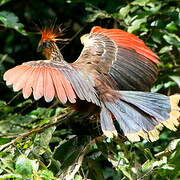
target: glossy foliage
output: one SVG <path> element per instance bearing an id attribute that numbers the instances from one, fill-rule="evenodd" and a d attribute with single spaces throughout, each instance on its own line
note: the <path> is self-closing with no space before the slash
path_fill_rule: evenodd
<path id="1" fill-rule="evenodd" d="M 70 39 L 69 44 L 59 44 L 66 59 L 72 62 L 77 58 L 82 48 L 79 39 L 81 35 L 89 32 L 92 27 L 98 25 L 107 28 L 119 28 L 138 35 L 161 59 L 159 78 L 152 88 L 152 91 L 162 93 L 168 95 L 180 92 L 180 39 L 178 36 L 180 17 L 180 11 L 177 0 L 128 0 L 124 1 L 114 0 L 49 0 L 23 1 L 1 0 L 0 5 L 0 78 L 1 83 L 0 94 L 0 179 L 8 179 L 27 180 L 31 179 L 40 180 L 70 179 L 79 180 L 91 179 L 96 180 L 142 179 L 149 180 L 163 179 L 174 180 L 180 176 L 180 162 L 179 164 L 180 153 L 179 132 L 171 132 L 166 129 L 164 129 L 158 141 L 152 143 L 144 141 L 137 143 L 131 143 L 125 140 L 123 137 L 117 140 L 113 139 L 106 139 L 102 137 L 97 117 L 82 115 L 76 112 L 70 114 L 64 118 L 63 114 L 68 114 L 70 109 L 61 105 L 57 100 L 47 104 L 42 98 L 37 102 L 32 99 L 24 100 L 21 93 L 14 93 L 11 88 L 7 87 L 2 79 L 3 73 L 8 69 L 23 62 L 43 58 L 41 55 L 36 53 L 36 48 L 40 37 L 37 32 L 39 27 L 56 22 L 66 28 L 66 34 L 62 37 Z M 49 125 L 55 123 L 56 126 Z"/>

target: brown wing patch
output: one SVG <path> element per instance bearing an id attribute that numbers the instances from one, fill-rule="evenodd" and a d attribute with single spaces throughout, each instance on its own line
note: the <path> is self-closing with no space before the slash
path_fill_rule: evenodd
<path id="1" fill-rule="evenodd" d="M 117 29 L 109 29 L 109 30 L 98 27 L 94 27 L 91 32 L 84 42 L 84 48 L 81 54 L 76 63 L 79 63 L 80 66 L 86 66 L 86 69 L 88 69 L 87 73 L 92 72 L 93 75 L 97 77 L 100 76 L 100 79 L 104 78 L 107 84 L 111 87 L 115 89 L 124 90 L 140 90 L 145 91 L 149 90 L 152 84 L 156 81 L 158 71 L 156 63 L 154 61 L 143 54 L 137 51 L 133 48 L 135 44 L 139 45 L 143 49 L 144 47 L 145 51 L 151 52 L 151 50 L 145 46 L 144 42 L 134 35 L 125 32 Z M 124 45 L 121 46 L 114 41 L 123 41 Z M 128 43 L 124 41 L 129 41 L 128 48 L 124 46 Z M 157 55 L 152 52 L 155 56 Z"/>
<path id="2" fill-rule="evenodd" d="M 120 89 L 127 90 L 149 90 L 152 84 L 156 80 L 158 71 L 157 68 L 156 64 L 143 56 L 132 50 L 127 49 L 125 48 L 119 47 L 116 56 L 116 61 L 114 61 L 110 69 L 109 73 L 117 82 L 120 88 Z"/>

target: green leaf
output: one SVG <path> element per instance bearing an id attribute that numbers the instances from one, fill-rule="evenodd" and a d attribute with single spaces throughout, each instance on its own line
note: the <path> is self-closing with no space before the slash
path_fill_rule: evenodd
<path id="1" fill-rule="evenodd" d="M 166 25 L 166 29 L 170 31 L 176 31 L 177 29 L 176 25 L 174 21 L 171 21 L 170 23 Z"/>
<path id="2" fill-rule="evenodd" d="M 126 17 L 130 10 L 130 5 L 126 5 L 128 6 L 122 7 L 119 11 L 119 13 L 123 18 Z"/>
<path id="3" fill-rule="evenodd" d="M 165 83 L 164 82 L 164 87 L 165 89 L 176 85 L 177 84 L 173 81 L 169 81 Z"/>
<path id="4" fill-rule="evenodd" d="M 14 179 L 15 178 L 19 179 L 17 178 L 22 179 L 22 177 L 20 175 L 16 174 L 3 174 L 5 175 L 0 175 L 0 179 L 2 180 L 6 180 L 12 178 Z"/>
<path id="5" fill-rule="evenodd" d="M 78 175 L 75 175 L 74 180 L 83 180 L 82 176 Z"/>
<path id="6" fill-rule="evenodd" d="M 153 41 L 159 44 L 161 44 L 162 40 L 162 34 L 158 31 L 156 31 L 152 33 L 151 37 Z"/>
<path id="7" fill-rule="evenodd" d="M 175 168 L 170 165 L 166 164 L 161 167 L 163 169 L 174 170 Z"/>
<path id="8" fill-rule="evenodd" d="M 9 142 L 10 142 L 11 139 L 7 138 L 0 138 L 0 145 L 5 144 Z"/>
<path id="9" fill-rule="evenodd" d="M 0 107 L 3 106 L 7 105 L 6 104 L 6 102 L 1 100 L 0 101 Z"/>
<path id="10" fill-rule="evenodd" d="M 26 31 L 22 28 L 24 28 L 24 25 L 23 24 L 18 22 L 19 20 L 17 16 L 13 13 L 8 11 L 1 11 L 0 14 L 0 20 L 4 25 L 5 27 L 14 29 L 20 33 L 24 35 L 27 35 Z"/>
<path id="11" fill-rule="evenodd" d="M 29 160 L 26 156 L 22 155 L 17 158 L 15 166 L 16 172 L 17 173 L 23 176 L 28 177 L 32 177 L 33 172 L 33 168 L 31 160 Z"/>
<path id="12" fill-rule="evenodd" d="M 1 169 L 6 169 L 6 168 L 12 171 L 14 170 L 14 163 L 13 156 L 14 158 L 14 153 L 11 147 L 11 150 L 7 151 L 6 149 L 3 153 L 3 151 L 0 152 L 0 169 L 3 168 Z"/>
<path id="13" fill-rule="evenodd" d="M 142 168 L 143 172 L 149 171 L 150 169 L 154 169 L 156 167 L 163 167 L 161 166 L 166 165 L 167 161 L 167 157 L 163 156 L 161 160 L 150 160 L 152 161 L 148 160 L 143 164 Z"/>
<path id="14" fill-rule="evenodd" d="M 109 18 L 110 17 L 105 11 L 97 10 L 98 11 L 94 11 L 94 13 L 88 16 L 87 21 L 88 22 L 94 22 L 96 19 L 101 18 L 99 19 Z"/>
<path id="15" fill-rule="evenodd" d="M 86 6 L 85 10 L 89 12 L 92 14 L 90 14 L 86 17 L 86 21 L 89 22 L 94 22 L 96 19 L 101 18 L 99 19 L 110 18 L 111 17 L 110 14 L 109 15 L 106 11 L 98 9 L 93 6 L 92 5 L 92 4 L 87 3 Z"/>
<path id="16" fill-rule="evenodd" d="M 170 52 L 172 50 L 172 46 L 164 46 L 164 47 L 160 49 L 159 53 L 162 54 L 168 52 Z"/>
<path id="17" fill-rule="evenodd" d="M 16 106 L 20 108 L 27 106 L 27 105 L 32 103 L 33 101 L 31 99 L 27 99 L 29 100 L 26 100 Z"/>
<path id="18" fill-rule="evenodd" d="M 177 35 L 168 33 L 169 34 L 165 34 L 163 37 L 168 43 L 174 45 L 178 47 L 180 47 L 180 39 Z"/>
<path id="19" fill-rule="evenodd" d="M 50 127 L 44 131 L 43 132 L 36 135 L 34 142 L 34 147 L 33 152 L 38 154 L 42 154 L 49 149 L 49 144 L 52 137 L 53 132 L 55 131 L 56 127 Z"/>
<path id="20" fill-rule="evenodd" d="M 155 93 L 156 92 L 157 92 L 161 89 L 163 88 L 163 84 L 157 84 L 159 85 L 155 85 L 151 88 L 151 92 Z"/>
<path id="21" fill-rule="evenodd" d="M 38 173 L 40 177 L 41 178 L 43 179 L 41 180 L 54 180 L 58 178 L 55 178 L 52 172 L 48 170 L 43 170 Z"/>
<path id="22" fill-rule="evenodd" d="M 170 75 L 169 78 L 172 79 L 180 88 L 180 76 L 172 75 Z"/>
<path id="23" fill-rule="evenodd" d="M 10 1 L 12 0 L 1 0 L 0 2 L 0 6 Z"/>
<path id="24" fill-rule="evenodd" d="M 45 118 L 48 118 L 53 116 L 54 114 L 53 115 L 54 110 L 52 109 L 50 109 L 38 107 L 37 109 L 32 111 L 30 114 L 30 115 L 34 115 L 38 117 L 39 118 L 43 118 L 41 119 Z"/>
<path id="25" fill-rule="evenodd" d="M 59 144 L 61 145 L 55 150 L 54 155 L 54 159 L 57 159 L 58 160 L 63 164 L 61 168 L 64 169 L 68 169 L 68 166 L 72 165 L 75 161 L 79 155 L 83 148 L 83 147 L 82 143 L 81 145 L 77 144 L 78 142 L 78 138 L 76 137 L 74 137 L 69 140 L 65 142 Z"/>
<path id="26" fill-rule="evenodd" d="M 130 4 L 135 5 L 144 6 L 150 2 L 150 0 L 136 0 L 134 1 Z"/>
<path id="27" fill-rule="evenodd" d="M 147 18 L 145 17 L 141 19 L 135 19 L 137 20 L 133 21 L 130 27 L 128 27 L 128 32 L 132 33 L 134 31 L 140 28 L 141 24 L 147 22 Z"/>

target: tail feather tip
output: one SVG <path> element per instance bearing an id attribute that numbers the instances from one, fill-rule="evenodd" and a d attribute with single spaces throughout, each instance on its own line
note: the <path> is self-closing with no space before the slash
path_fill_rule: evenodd
<path id="1" fill-rule="evenodd" d="M 107 137 L 109 138 L 113 138 L 118 136 L 118 134 L 116 130 L 111 131 L 105 130 L 103 130 L 103 134 Z"/>

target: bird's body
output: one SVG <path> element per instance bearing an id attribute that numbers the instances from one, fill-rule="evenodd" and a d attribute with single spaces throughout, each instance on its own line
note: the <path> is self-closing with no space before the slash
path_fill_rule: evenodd
<path id="1" fill-rule="evenodd" d="M 113 119 L 117 120 L 123 132 L 128 139 L 132 141 L 138 141 L 140 136 L 146 139 L 155 140 L 159 137 L 157 128 L 162 124 L 173 130 L 178 123 L 177 119 L 180 115 L 178 107 L 174 100 L 180 99 L 180 95 L 176 95 L 172 98 L 173 110 L 169 97 L 155 93 L 141 92 L 148 91 L 155 80 L 158 72 L 157 65 L 159 62 L 158 58 L 144 43 L 144 42 L 134 35 L 117 29 L 106 29 L 99 27 L 94 27 L 89 34 L 86 35 L 81 38 L 84 47 L 79 57 L 75 62 L 70 64 L 65 61 L 56 43 L 58 34 L 54 33 L 52 29 L 45 29 L 42 33 L 42 37 L 39 44 L 39 48 L 41 48 L 47 60 L 31 61 L 11 69 L 5 73 L 4 77 L 8 85 L 12 84 L 15 91 L 22 89 L 24 98 L 28 98 L 32 92 L 36 101 L 43 96 L 47 102 L 51 101 L 56 95 L 62 103 L 77 104 L 76 109 L 86 101 L 86 108 L 94 110 L 95 108 L 100 110 L 101 127 L 104 134 L 109 137 L 117 136 L 117 132 L 114 125 Z"/>

